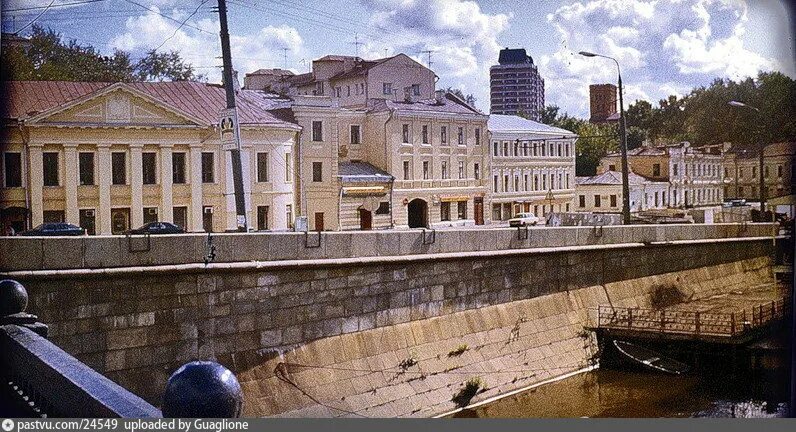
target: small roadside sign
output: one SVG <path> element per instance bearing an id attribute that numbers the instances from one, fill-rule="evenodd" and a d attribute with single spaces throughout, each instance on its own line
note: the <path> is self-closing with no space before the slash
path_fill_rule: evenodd
<path id="1" fill-rule="evenodd" d="M 230 108 L 221 110 L 219 120 L 221 145 L 223 150 L 234 150 L 239 148 L 239 128 L 236 108 Z"/>

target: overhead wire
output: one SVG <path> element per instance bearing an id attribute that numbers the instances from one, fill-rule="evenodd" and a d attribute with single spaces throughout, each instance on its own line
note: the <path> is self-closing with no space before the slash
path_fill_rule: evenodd
<path id="1" fill-rule="evenodd" d="M 195 15 L 199 10 L 208 0 L 203 0 L 196 8 L 175 30 L 172 35 L 167 38 L 159 45 L 153 50 L 155 51 L 159 50 L 163 45 L 177 35 L 177 34 L 182 27 L 186 25 L 187 21 Z"/>
<path id="2" fill-rule="evenodd" d="M 15 32 L 14 31 L 13 35 L 17 35 L 23 31 L 23 30 L 37 21 L 44 13 L 48 11 L 53 4 L 54 4 L 55 0 L 51 0 L 48 6 L 37 15 L 34 19 L 24 26 Z"/>

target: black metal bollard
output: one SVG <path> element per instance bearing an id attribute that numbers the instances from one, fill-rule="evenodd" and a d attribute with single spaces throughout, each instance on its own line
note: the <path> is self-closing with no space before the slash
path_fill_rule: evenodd
<path id="1" fill-rule="evenodd" d="M 217 363 L 209 361 L 194 361 L 184 365 L 172 374 L 167 383 L 163 397 L 162 410 L 163 418 L 238 418 L 241 413 L 243 398 L 241 386 L 233 373 L 225 367 Z"/>
<path id="2" fill-rule="evenodd" d="M 22 326 L 28 328 L 43 337 L 47 337 L 48 331 L 47 325 L 39 322 L 37 316 L 25 312 L 28 304 L 28 296 L 27 291 L 23 285 L 17 281 L 9 279 L 0 280 L 0 325 L 6 325 L 10 324 Z"/>

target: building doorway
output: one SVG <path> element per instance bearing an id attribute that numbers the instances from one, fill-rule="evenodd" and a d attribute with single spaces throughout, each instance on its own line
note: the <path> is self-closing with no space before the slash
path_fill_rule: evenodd
<path id="1" fill-rule="evenodd" d="M 203 226 L 203 230 L 208 233 L 213 232 L 213 206 L 204 206 L 203 209 L 203 215 L 202 220 Z"/>
<path id="2" fill-rule="evenodd" d="M 315 215 L 315 231 L 324 231 L 324 213 L 322 212 L 316 212 Z"/>
<path id="3" fill-rule="evenodd" d="M 407 210 L 408 212 L 408 224 L 410 228 L 428 227 L 428 210 L 427 201 L 417 198 L 409 202 Z"/>
<path id="4" fill-rule="evenodd" d="M 123 234 L 130 229 L 129 223 L 130 223 L 130 208 L 118 208 L 111 210 L 112 234 Z"/>
<path id="5" fill-rule="evenodd" d="M 476 225 L 484 225 L 483 204 L 483 197 L 474 197 L 474 217 Z"/>
<path id="6" fill-rule="evenodd" d="M 372 230 L 372 212 L 363 208 L 359 208 L 360 230 Z"/>

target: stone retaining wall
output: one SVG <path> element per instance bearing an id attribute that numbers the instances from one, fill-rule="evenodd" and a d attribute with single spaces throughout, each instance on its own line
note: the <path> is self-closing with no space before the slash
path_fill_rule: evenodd
<path id="1" fill-rule="evenodd" d="M 431 255 L 420 257 L 386 257 L 353 264 L 332 260 L 318 260 L 297 266 L 275 264 L 266 268 L 249 267 L 157 272 L 157 268 L 132 269 L 121 274 L 90 273 L 77 276 L 60 274 L 19 275 L 30 293 L 29 311 L 51 326 L 52 340 L 62 348 L 129 389 L 156 404 L 168 376 L 184 362 L 195 359 L 215 359 L 240 374 L 247 392 L 247 413 L 268 415 L 284 413 L 312 405 L 307 397 L 290 396 L 271 405 L 251 404 L 256 400 L 277 395 L 272 379 L 267 386 L 259 379 L 272 372 L 277 358 L 313 351 L 313 355 L 296 362 L 343 362 L 336 350 L 361 356 L 382 355 L 383 367 L 394 368 L 404 357 L 389 340 L 396 339 L 407 351 L 446 340 L 445 347 L 464 337 L 469 347 L 506 337 L 506 329 L 517 325 L 517 315 L 500 316 L 505 308 L 525 311 L 526 317 L 535 317 L 547 308 L 561 316 L 549 322 L 530 318 L 527 324 L 546 332 L 564 326 L 568 335 L 582 327 L 582 307 L 600 302 L 599 293 L 607 289 L 616 302 L 637 298 L 648 288 L 647 278 L 678 273 L 686 284 L 713 284 L 725 276 L 744 278 L 767 270 L 772 240 L 737 239 L 731 240 L 651 245 L 638 244 L 518 251 L 512 255 L 490 252 L 467 255 Z M 543 367 L 551 374 L 583 364 L 585 342 L 546 333 L 531 338 L 512 355 L 538 348 L 544 357 L 562 355 Z M 449 335 L 422 328 L 431 319 L 448 320 Z M 588 302 L 571 296 L 580 289 L 598 296 Z M 479 322 L 495 314 L 489 325 L 498 326 L 484 331 Z M 543 348 L 550 341 L 563 344 L 552 352 Z M 401 414 L 426 415 L 414 406 Z M 497 344 L 488 349 L 504 355 L 506 349 Z M 443 403 L 435 397 L 422 407 Z M 395 391 L 406 392 L 411 383 Z"/>

